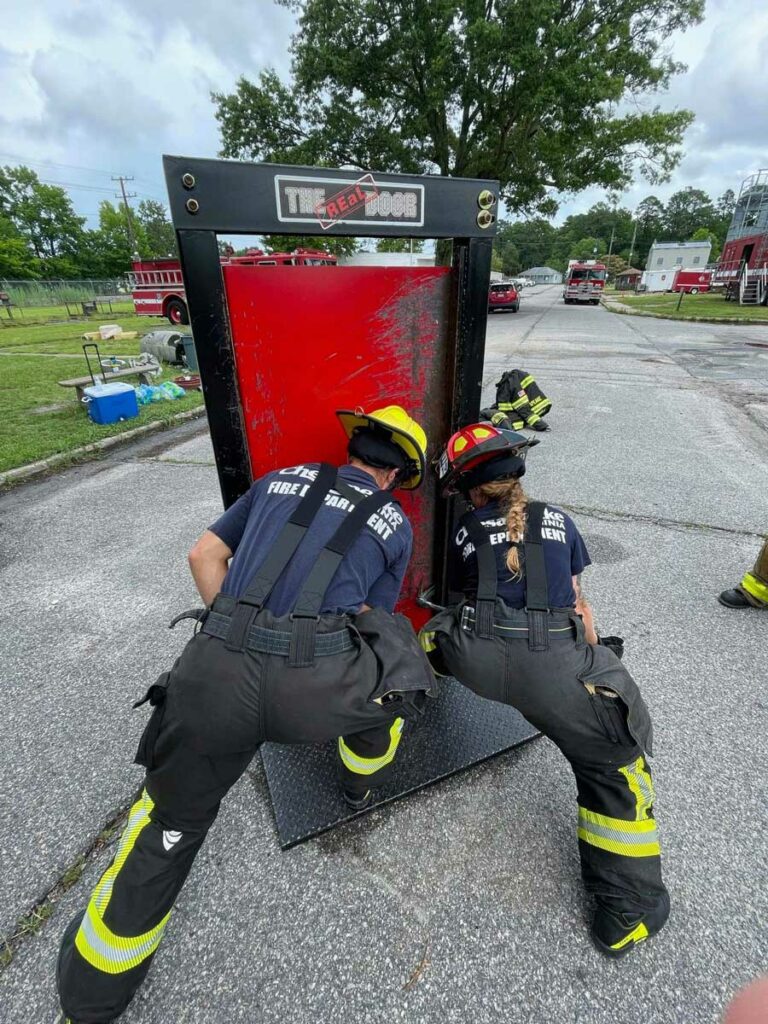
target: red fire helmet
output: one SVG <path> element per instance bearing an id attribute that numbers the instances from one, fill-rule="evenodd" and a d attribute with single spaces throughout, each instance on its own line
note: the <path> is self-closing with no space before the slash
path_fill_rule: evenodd
<path id="1" fill-rule="evenodd" d="M 498 460 L 498 474 L 493 473 L 481 474 L 489 479 L 519 476 L 524 472 L 524 459 L 527 448 L 539 443 L 538 439 L 534 439 L 513 431 L 499 429 L 486 422 L 469 424 L 453 434 L 449 439 L 436 464 L 437 474 L 446 494 L 454 493 L 468 489 L 462 483 L 474 486 L 478 475 L 475 471 L 485 463 Z"/>

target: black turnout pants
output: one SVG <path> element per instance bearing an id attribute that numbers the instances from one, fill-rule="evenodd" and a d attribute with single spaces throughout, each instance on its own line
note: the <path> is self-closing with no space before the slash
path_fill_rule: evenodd
<path id="1" fill-rule="evenodd" d="M 509 629 L 505 638 L 482 642 L 492 646 L 474 650 L 467 646 L 465 654 L 438 631 L 436 640 L 446 666 L 481 696 L 514 706 L 525 718 L 558 746 L 569 762 L 576 780 L 578 811 L 577 832 L 582 874 L 587 890 L 610 909 L 635 917 L 658 908 L 666 898 L 666 889 L 662 881 L 660 847 L 653 807 L 654 791 L 651 773 L 643 752 L 628 731 L 626 709 L 619 697 L 608 695 L 612 680 L 619 688 L 628 677 L 613 653 L 584 643 L 581 626 L 570 628 L 565 618 L 554 623 L 561 631 L 551 631 L 548 651 L 530 650 L 526 631 Z"/>
<path id="2" fill-rule="evenodd" d="M 660 846 L 653 809 L 655 794 L 650 770 L 642 750 L 628 732 L 625 710 L 619 698 L 590 692 L 589 645 L 576 646 L 573 641 L 553 639 L 548 652 L 531 652 L 525 639 L 511 641 L 510 663 L 515 666 L 507 681 L 507 699 L 536 727 L 554 741 L 569 761 L 576 780 L 578 811 L 577 833 L 582 873 L 586 887 L 599 901 L 608 896 L 612 907 L 631 916 L 655 909 L 666 893 L 661 874 Z"/>
<path id="3" fill-rule="evenodd" d="M 260 671 L 240 676 L 232 670 L 233 659 L 252 655 L 224 654 L 222 641 L 199 635 L 189 644 L 170 676 L 166 700 L 155 709 L 140 746 L 140 759 L 148 767 L 144 783 L 133 804 L 115 856 L 91 895 L 87 908 L 69 924 L 61 944 L 57 973 L 60 999 L 66 1015 L 83 1024 L 101 1024 L 121 1015 L 145 977 L 162 937 L 173 906 L 218 811 L 222 798 L 240 777 L 265 738 L 288 742 L 282 732 L 289 728 L 279 706 L 279 681 L 269 669 L 281 659 L 261 654 Z M 339 763 L 344 784 L 355 793 L 384 782 L 391 771 L 403 722 L 388 715 L 383 723 L 339 739 Z M 355 680 L 344 676 L 345 663 L 333 657 L 318 660 L 318 689 L 332 676 L 334 662 L 352 692 Z M 210 671 L 223 658 L 225 672 Z M 309 728 L 319 728 L 316 713 Z M 312 735 L 303 735 L 299 741 L 312 740 Z"/>

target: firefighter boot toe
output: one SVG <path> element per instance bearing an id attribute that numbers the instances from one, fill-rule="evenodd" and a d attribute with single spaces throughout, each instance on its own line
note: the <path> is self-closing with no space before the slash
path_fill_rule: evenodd
<path id="1" fill-rule="evenodd" d="M 736 589 L 728 589 L 720 593 L 717 600 L 723 605 L 730 608 L 749 608 L 754 607 L 740 590 Z"/>
<path id="2" fill-rule="evenodd" d="M 540 419 L 534 424 L 530 425 L 530 429 L 532 429 L 539 432 L 548 431 L 550 428 L 549 424 Z"/>
<path id="3" fill-rule="evenodd" d="M 591 932 L 592 938 L 599 951 L 612 958 L 619 958 L 625 955 L 640 943 L 658 933 L 668 918 L 670 910 L 669 895 L 665 892 L 654 909 L 643 913 L 631 912 L 624 912 L 610 905 L 612 901 L 605 899 L 599 902 L 593 921 Z"/>
<path id="4" fill-rule="evenodd" d="M 372 789 L 367 790 L 363 795 L 353 793 L 345 789 L 342 792 L 344 800 L 348 807 L 355 811 L 361 811 L 365 809 L 371 804 L 373 797 Z"/>

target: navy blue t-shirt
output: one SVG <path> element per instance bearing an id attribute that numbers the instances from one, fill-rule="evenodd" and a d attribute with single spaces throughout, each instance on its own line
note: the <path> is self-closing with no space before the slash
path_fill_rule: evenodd
<path id="1" fill-rule="evenodd" d="M 221 592 L 236 597 L 241 595 L 271 549 L 279 534 L 317 474 L 317 463 L 279 469 L 263 476 L 209 528 L 234 552 Z M 397 600 L 412 548 L 412 529 L 399 504 L 394 499 L 371 517 L 343 559 L 326 593 L 321 612 L 356 613 L 363 604 L 392 611 Z M 336 531 L 351 507 L 350 502 L 334 490 L 328 496 L 265 605 L 277 616 L 290 612 L 319 553 Z M 339 468 L 341 479 L 364 496 L 377 489 L 374 479 L 362 469 L 348 465 Z"/>
<path id="2" fill-rule="evenodd" d="M 574 607 L 576 600 L 572 581 L 591 561 L 583 540 L 571 518 L 556 507 L 545 505 L 542 524 L 542 543 L 545 560 L 550 608 Z M 512 608 L 525 608 L 524 552 L 522 544 L 518 547 L 523 579 L 515 579 L 505 563 L 510 544 L 505 517 L 496 501 L 472 511 L 488 533 L 497 564 L 498 595 Z M 467 595 L 475 596 L 478 580 L 477 557 L 466 528 L 462 526 L 457 528 L 451 547 L 451 588 Z"/>

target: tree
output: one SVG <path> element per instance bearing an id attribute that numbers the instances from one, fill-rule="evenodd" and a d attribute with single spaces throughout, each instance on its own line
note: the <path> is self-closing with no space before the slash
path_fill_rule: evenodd
<path id="1" fill-rule="evenodd" d="M 532 218 L 528 220 L 513 222 L 500 222 L 495 242 L 495 246 L 502 256 L 505 272 L 514 272 L 511 267 L 515 263 L 519 264 L 519 269 L 527 269 L 537 265 L 544 265 L 550 263 L 551 253 L 557 238 L 557 231 L 550 222 L 542 218 Z"/>
<path id="2" fill-rule="evenodd" d="M 268 251 L 289 252 L 299 248 L 327 251 L 336 256 L 349 255 L 355 252 L 358 246 L 355 238 L 332 236 L 299 236 L 277 235 L 264 235 L 261 241 Z"/>
<path id="3" fill-rule="evenodd" d="M 702 190 L 688 186 L 672 195 L 667 204 L 665 214 L 665 229 L 670 240 L 679 241 L 689 240 L 696 229 L 710 225 L 716 219 L 716 214 L 711 200 L 707 193 Z"/>
<path id="4" fill-rule="evenodd" d="M 379 238 L 376 244 L 376 252 L 420 253 L 423 249 L 423 239 L 394 238 Z"/>
<path id="5" fill-rule="evenodd" d="M 572 245 L 569 252 L 568 259 L 586 260 L 597 259 L 599 256 L 607 251 L 607 247 L 601 239 L 590 237 L 581 239 Z"/>
<path id="6" fill-rule="evenodd" d="M 128 215 L 123 204 L 116 206 L 107 200 L 100 202 L 99 215 L 99 228 L 88 235 L 88 244 L 89 254 L 84 263 L 88 267 L 89 275 L 111 277 L 123 274 L 130 270 L 132 260 L 134 255 L 129 238 Z M 142 258 L 149 258 L 154 254 L 151 250 L 144 225 L 134 217 L 131 222 L 133 235 L 138 255 Z"/>
<path id="7" fill-rule="evenodd" d="M 571 245 L 584 238 L 605 239 L 612 253 L 630 244 L 633 230 L 633 221 L 631 211 L 602 201 L 592 206 L 586 213 L 568 216 L 559 231 L 559 235 L 570 240 Z"/>
<path id="8" fill-rule="evenodd" d="M 721 243 L 714 231 L 710 229 L 702 227 L 693 233 L 690 240 L 693 241 L 709 241 L 711 244 L 711 250 L 709 259 L 710 263 L 716 261 L 719 257 L 721 249 Z"/>
<path id="9" fill-rule="evenodd" d="M 616 190 L 629 184 L 636 166 L 652 181 L 666 180 L 680 159 L 682 135 L 692 120 L 691 112 L 631 108 L 623 101 L 663 89 L 684 66 L 673 61 L 664 47 L 669 34 L 701 21 L 704 0 L 606 0 L 583 2 L 556 0 L 432 0 L 428 3 L 375 0 L 281 0 L 299 15 L 299 28 L 291 43 L 293 81 L 284 84 L 272 70 L 263 71 L 255 83 L 241 76 L 232 94 L 212 94 L 222 137 L 222 156 L 282 162 L 358 167 L 362 169 L 498 178 L 508 210 L 554 212 L 557 205 L 550 190 L 578 191 L 594 184 Z"/>
<path id="10" fill-rule="evenodd" d="M 143 227 L 149 252 L 153 257 L 176 256 L 176 246 L 174 229 L 168 219 L 166 208 L 163 203 L 152 200 L 142 200 L 139 204 L 134 220 Z"/>
<path id="11" fill-rule="evenodd" d="M 9 218 L 0 214 L 0 278 L 17 279 L 32 279 L 40 277 L 39 262 L 35 257 L 29 245 Z"/>
<path id="12" fill-rule="evenodd" d="M 736 203 L 736 197 L 733 189 L 728 189 L 718 198 L 715 204 L 716 220 L 713 225 L 719 238 L 725 239 L 731 223 L 735 209 Z"/>
<path id="13" fill-rule="evenodd" d="M 41 183 L 36 173 L 23 165 L 15 168 L 7 166 L 0 169 L 0 211 L 15 227 L 21 237 L 27 241 L 35 257 L 41 260 L 59 260 L 58 270 L 68 267 L 71 273 L 75 268 L 74 261 L 83 244 L 85 218 L 76 216 L 69 196 L 63 188 Z M 50 264 L 43 269 L 49 269 L 54 265 Z"/>
<path id="14" fill-rule="evenodd" d="M 635 213 L 635 221 L 637 228 L 635 236 L 635 244 L 630 261 L 634 267 L 643 268 L 650 248 L 654 241 L 660 241 L 666 239 L 665 217 L 666 213 L 664 205 L 656 196 L 652 195 L 645 198 L 637 207 Z"/>

